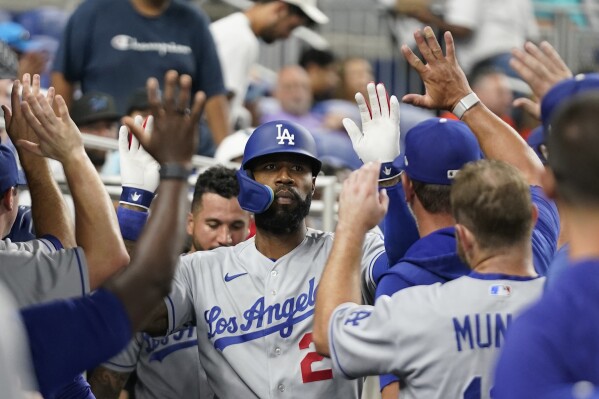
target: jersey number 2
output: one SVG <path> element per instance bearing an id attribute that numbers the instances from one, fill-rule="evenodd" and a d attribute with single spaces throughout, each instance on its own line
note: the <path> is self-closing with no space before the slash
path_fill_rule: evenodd
<path id="1" fill-rule="evenodd" d="M 307 353 L 300 363 L 303 383 L 307 383 L 331 379 L 333 378 L 333 374 L 332 369 L 316 370 L 317 371 L 312 370 L 312 363 L 321 361 L 325 358 L 314 351 L 311 352 Z M 308 349 L 313 342 L 312 333 L 311 331 L 303 336 L 299 343 L 300 350 Z"/>

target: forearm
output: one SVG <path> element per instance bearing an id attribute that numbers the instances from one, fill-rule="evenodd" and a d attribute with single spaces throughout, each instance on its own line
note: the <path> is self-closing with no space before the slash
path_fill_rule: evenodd
<path id="1" fill-rule="evenodd" d="M 389 207 L 384 219 L 384 239 L 387 256 L 389 260 L 389 264 L 393 265 L 401 259 L 412 244 L 420 238 L 414 217 L 410 211 L 405 200 L 405 193 L 403 189 L 402 182 L 398 184 L 387 189 L 387 193 L 389 197 Z"/>
<path id="2" fill-rule="evenodd" d="M 90 286 L 92 290 L 101 285 L 105 280 L 127 264 L 129 260 L 119 227 L 115 211 L 109 196 L 96 170 L 82 148 L 68 160 L 63 163 L 64 169 L 75 207 L 76 243 L 83 248 L 85 252 L 89 271 Z"/>
<path id="3" fill-rule="evenodd" d="M 51 172 L 46 159 L 23 150 L 18 149 L 20 161 L 26 176 L 32 203 L 32 216 L 37 236 L 51 235 L 57 238 L 61 243 L 64 248 L 71 248 L 77 245 L 75 240 L 74 229 L 67 205 L 57 184 Z"/>
<path id="4" fill-rule="evenodd" d="M 498 160 L 508 163 L 521 171 L 527 181 L 531 185 L 540 185 L 542 176 L 544 172 L 543 165 L 532 149 L 527 144 L 523 138 L 511 127 L 488 109 L 484 104 L 479 103 L 464 113 L 462 120 L 468 125 L 475 135 L 486 158 Z"/>
<path id="5" fill-rule="evenodd" d="M 229 124 L 229 105 L 225 95 L 216 95 L 209 98 L 206 102 L 205 108 L 207 121 L 213 138 L 214 143 L 217 147 L 225 137 L 230 133 Z"/>
<path id="6" fill-rule="evenodd" d="M 325 355 L 329 355 L 328 328 L 329 321 L 334 310 L 339 305 L 346 302 L 361 303 L 360 280 L 360 262 L 362 255 L 362 248 L 364 240 L 364 232 L 357 231 L 353 226 L 340 222 L 336 229 L 334 244 L 318 287 L 314 323 L 314 341 L 318 352 Z"/>
<path id="7" fill-rule="evenodd" d="M 183 244 L 185 239 L 184 221 L 189 205 L 186 195 L 187 191 L 187 182 L 182 180 L 165 180 L 160 183 L 157 197 L 153 206 L 152 216 L 149 220 L 137 244 L 131 265 L 122 274 L 108 282 L 107 287 L 123 301 L 135 332 L 143 326 L 145 321 L 153 319 L 152 311 L 159 305 L 161 300 L 170 292 L 171 282 L 176 268 L 179 251 Z"/>

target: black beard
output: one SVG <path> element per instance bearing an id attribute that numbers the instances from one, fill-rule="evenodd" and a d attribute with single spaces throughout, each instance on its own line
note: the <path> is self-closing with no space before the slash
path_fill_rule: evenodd
<path id="1" fill-rule="evenodd" d="M 289 206 L 281 206 L 274 201 L 266 211 L 260 214 L 255 214 L 255 223 L 257 228 L 273 234 L 282 235 L 287 235 L 297 230 L 309 213 L 312 197 L 312 193 L 307 194 L 305 201 L 301 199 L 298 194 L 292 191 L 298 205 L 291 209 L 285 209 Z"/>

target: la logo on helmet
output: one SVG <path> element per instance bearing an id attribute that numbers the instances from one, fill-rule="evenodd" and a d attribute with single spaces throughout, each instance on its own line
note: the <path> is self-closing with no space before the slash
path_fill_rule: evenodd
<path id="1" fill-rule="evenodd" d="M 283 126 L 282 124 L 278 124 L 276 125 L 277 129 L 277 134 L 278 144 L 283 145 L 285 144 L 285 140 L 287 140 L 287 144 L 290 145 L 294 145 L 294 135 L 289 132 L 287 128 L 285 128 L 282 132 L 281 129 Z"/>

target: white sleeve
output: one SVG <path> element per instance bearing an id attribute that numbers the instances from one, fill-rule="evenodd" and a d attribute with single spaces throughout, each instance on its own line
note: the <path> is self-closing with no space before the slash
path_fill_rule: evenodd
<path id="1" fill-rule="evenodd" d="M 389 365 L 395 356 L 395 349 L 392 326 L 390 322 L 391 317 L 389 307 L 382 304 L 388 302 L 389 297 L 383 297 L 377 301 L 377 307 L 345 303 L 336 308 L 332 315 L 329 325 L 329 340 L 330 352 L 334 373 L 346 379 L 354 379 L 362 376 L 386 374 L 390 371 Z"/>
<path id="2" fill-rule="evenodd" d="M 168 314 L 168 324 L 166 336 L 191 322 L 195 322 L 195 316 L 193 300 L 193 296 L 194 278 L 196 277 L 193 272 L 198 266 L 193 267 L 191 261 L 191 256 L 181 256 L 173 281 L 171 293 L 164 299 Z"/>
<path id="3" fill-rule="evenodd" d="M 472 30 L 476 29 L 480 20 L 481 8 L 481 0 L 446 0 L 444 19 L 447 23 L 467 28 Z"/>
<path id="4" fill-rule="evenodd" d="M 114 357 L 102 364 L 102 367 L 120 373 L 130 373 L 135 370 L 138 362 L 141 349 L 142 333 L 136 333 L 133 338 L 125 349 Z"/>
<path id="5" fill-rule="evenodd" d="M 373 269 L 377 260 L 382 256 L 386 256 L 383 239 L 381 235 L 376 233 L 368 233 L 365 238 L 363 249 L 363 254 L 361 264 L 362 280 L 362 291 L 365 303 L 371 304 L 374 303 L 376 284 L 373 277 Z"/>
<path id="6" fill-rule="evenodd" d="M 412 287 L 398 292 L 392 296 L 380 296 L 374 306 L 345 303 L 336 308 L 329 323 L 329 343 L 334 372 L 345 378 L 355 378 L 363 376 L 386 374 L 390 373 L 401 376 L 420 358 L 430 350 L 431 344 L 426 341 L 426 334 L 436 323 L 436 317 L 422 317 L 423 314 L 433 314 L 434 304 L 431 300 L 441 285 L 436 284 L 428 286 Z"/>
<path id="7" fill-rule="evenodd" d="M 47 301 L 85 295 L 89 292 L 89 279 L 85 256 L 81 248 L 64 249 L 53 252 L 45 250 L 47 244 L 40 240 L 35 241 L 17 246 L 22 249 L 27 244 L 34 245 L 28 249 L 39 248 L 31 252 L 27 250 L 0 250 L 0 278 L 6 285 L 14 296 L 19 307 L 24 307 Z"/>

